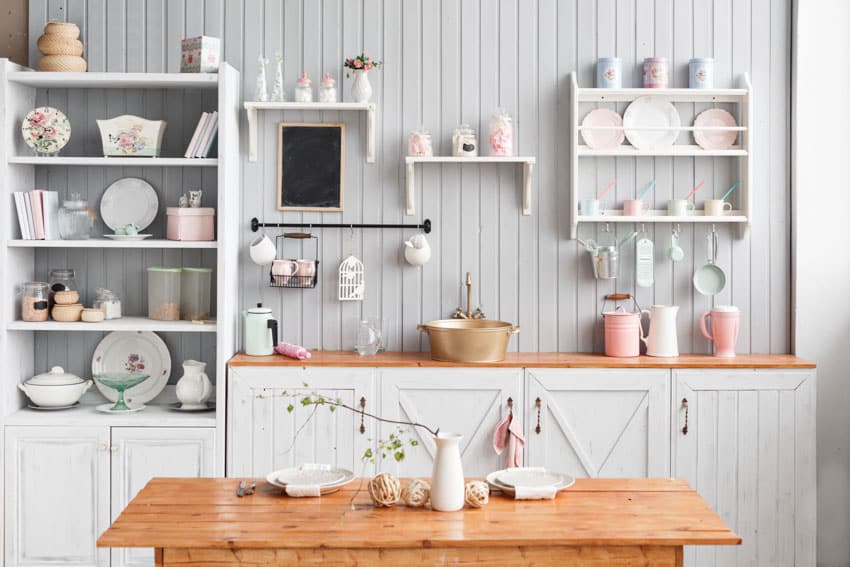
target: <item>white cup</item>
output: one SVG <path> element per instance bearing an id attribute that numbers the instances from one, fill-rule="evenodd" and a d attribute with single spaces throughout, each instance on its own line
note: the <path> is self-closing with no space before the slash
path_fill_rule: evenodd
<path id="1" fill-rule="evenodd" d="M 580 212 L 582 216 L 598 216 L 602 215 L 602 202 L 597 199 L 581 199 L 580 202 Z"/>
<path id="2" fill-rule="evenodd" d="M 704 212 L 705 216 L 723 216 L 729 212 L 734 208 L 730 202 L 717 199 L 713 199 L 704 201 Z"/>
<path id="3" fill-rule="evenodd" d="M 250 243 L 249 248 L 250 256 L 253 262 L 261 266 L 270 264 L 275 260 L 276 254 L 276 249 L 274 244 L 268 236 L 264 235 L 258 237 Z"/>
<path id="4" fill-rule="evenodd" d="M 689 216 L 693 211 L 695 207 L 692 201 L 682 199 L 672 199 L 668 201 L 668 216 Z"/>

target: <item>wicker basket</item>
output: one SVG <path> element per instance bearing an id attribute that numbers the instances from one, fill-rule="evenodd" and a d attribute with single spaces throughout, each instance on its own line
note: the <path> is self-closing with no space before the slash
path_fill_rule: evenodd
<path id="1" fill-rule="evenodd" d="M 48 34 L 61 36 L 73 39 L 77 39 L 80 34 L 80 29 L 75 23 L 52 21 L 46 24 L 44 28 L 44 33 Z"/>
<path id="2" fill-rule="evenodd" d="M 87 61 L 81 57 L 65 55 L 45 55 L 39 62 L 39 68 L 41 71 L 60 72 L 85 72 L 87 69 Z"/>
<path id="3" fill-rule="evenodd" d="M 83 52 L 83 45 L 79 40 L 64 36 L 55 34 L 45 34 L 38 38 L 37 42 L 37 46 L 42 55 L 58 55 L 81 56 Z"/>

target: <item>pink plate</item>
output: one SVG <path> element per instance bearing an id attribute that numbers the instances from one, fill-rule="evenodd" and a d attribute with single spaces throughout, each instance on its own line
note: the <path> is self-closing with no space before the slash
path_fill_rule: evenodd
<path id="1" fill-rule="evenodd" d="M 738 131 L 722 130 L 694 130 L 694 139 L 697 144 L 704 149 L 709 150 L 722 150 L 730 148 L 736 142 Z M 695 118 L 694 127 L 736 127 L 737 124 L 734 117 L 728 111 L 718 108 L 712 108 L 701 113 Z"/>
<path id="2" fill-rule="evenodd" d="M 581 129 L 581 135 L 587 146 L 593 149 L 612 149 L 622 144 L 625 138 L 624 130 L 622 129 L 623 123 L 621 116 L 617 113 L 609 109 L 601 108 L 590 111 L 584 118 L 582 124 L 583 127 L 595 126 L 618 127 L 615 129 Z"/>

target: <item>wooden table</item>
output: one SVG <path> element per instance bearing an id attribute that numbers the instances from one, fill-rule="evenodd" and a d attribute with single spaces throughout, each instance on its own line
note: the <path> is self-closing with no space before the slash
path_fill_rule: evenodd
<path id="1" fill-rule="evenodd" d="M 336 494 L 316 498 L 288 498 L 259 479 L 257 493 L 238 499 L 235 494 L 238 479 L 154 479 L 149 482 L 98 541 L 98 547 L 154 547 L 157 566 L 197 567 L 215 565 L 432 565 L 445 564 L 519 566 L 629 565 L 682 566 L 683 545 L 736 545 L 742 541 L 686 482 L 678 479 L 579 479 L 574 486 L 551 501 L 515 501 L 493 493 L 487 507 L 451 513 L 401 507 L 386 509 L 371 508 L 365 489 L 354 499 L 359 509 L 352 511 L 349 503 L 358 486 L 358 480 Z"/>

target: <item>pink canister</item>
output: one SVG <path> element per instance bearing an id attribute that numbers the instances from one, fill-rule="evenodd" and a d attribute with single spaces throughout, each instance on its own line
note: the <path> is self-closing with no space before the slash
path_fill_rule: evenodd
<path id="1" fill-rule="evenodd" d="M 643 84 L 644 88 L 667 88 L 669 84 L 668 59 L 661 57 L 644 58 L 643 71 Z"/>
<path id="2" fill-rule="evenodd" d="M 720 357 L 736 357 L 735 347 L 739 330 L 740 312 L 736 306 L 716 306 L 710 311 L 704 312 L 700 319 L 700 326 L 703 336 L 714 343 L 714 355 Z M 709 334 L 706 323 L 707 318 L 711 318 L 711 334 Z"/>
<path id="3" fill-rule="evenodd" d="M 637 357 L 640 353 L 640 337 L 641 333 L 640 320 L 640 311 L 639 306 L 636 312 L 626 312 L 622 306 L 618 306 L 612 311 L 605 311 L 605 304 L 610 300 L 615 301 L 634 299 L 630 294 L 610 294 L 605 296 L 602 309 L 602 313 L 604 324 L 604 337 L 605 355 L 613 357 Z"/>

